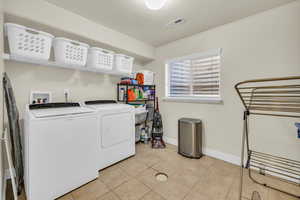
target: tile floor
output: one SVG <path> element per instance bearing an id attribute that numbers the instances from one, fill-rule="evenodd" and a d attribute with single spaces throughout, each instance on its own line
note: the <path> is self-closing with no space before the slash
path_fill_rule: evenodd
<path id="1" fill-rule="evenodd" d="M 61 200 L 238 200 L 239 176 L 239 167 L 207 156 L 199 160 L 187 159 L 177 154 L 177 150 L 175 146 L 169 145 L 166 149 L 160 150 L 151 149 L 149 145 L 137 144 L 137 155 L 101 171 L 98 179 L 58 199 Z M 278 200 L 297 199 L 263 187 L 253 183 L 246 176 L 243 196 L 245 200 L 250 199 L 253 191 L 258 191 L 263 200 Z M 158 182 L 155 178 L 155 173 L 162 172 L 168 174 L 168 180 L 165 182 Z M 300 186 L 291 186 L 289 189 L 300 195 Z M 267 177 L 269 183 L 276 183 L 276 179 Z M 266 178 L 259 175 L 256 175 L 260 178 Z"/>

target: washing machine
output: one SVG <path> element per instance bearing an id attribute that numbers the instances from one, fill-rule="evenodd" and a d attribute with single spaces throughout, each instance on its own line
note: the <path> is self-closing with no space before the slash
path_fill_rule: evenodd
<path id="1" fill-rule="evenodd" d="M 98 169 L 100 170 L 105 168 L 129 157 L 135 155 L 135 110 L 133 106 L 125 104 L 119 104 L 115 101 L 105 100 L 100 100 L 98 101 L 86 101 L 85 103 L 86 107 L 91 108 L 97 110 L 98 116 L 98 128 L 99 132 L 98 147 L 99 152 L 98 157 Z"/>
<path id="2" fill-rule="evenodd" d="M 25 187 L 28 200 L 53 200 L 93 180 L 98 177 L 97 160 L 98 147 L 96 142 L 98 135 L 97 115 L 94 110 L 86 107 L 82 107 L 77 103 L 49 103 L 51 104 L 33 105 L 27 106 L 24 118 L 24 137 Z"/>

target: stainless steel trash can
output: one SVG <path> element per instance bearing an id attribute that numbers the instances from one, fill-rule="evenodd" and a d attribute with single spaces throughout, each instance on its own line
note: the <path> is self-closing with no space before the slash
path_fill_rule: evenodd
<path id="1" fill-rule="evenodd" d="M 180 118 L 178 122 L 178 153 L 186 157 L 192 158 L 196 158 L 198 159 L 202 157 L 202 124 L 201 120 L 197 119 L 185 118 Z"/>

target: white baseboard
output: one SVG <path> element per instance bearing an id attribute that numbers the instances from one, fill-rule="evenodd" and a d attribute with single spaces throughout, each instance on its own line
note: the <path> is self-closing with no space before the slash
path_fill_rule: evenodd
<path id="1" fill-rule="evenodd" d="M 209 156 L 225 161 L 236 165 L 240 165 L 241 160 L 240 157 L 230 154 L 225 153 L 215 150 L 207 148 L 203 148 L 203 154 Z M 178 146 L 178 140 L 174 138 L 166 137 L 164 137 L 165 142 L 173 145 Z"/>
<path id="2" fill-rule="evenodd" d="M 177 146 L 178 146 L 178 140 L 174 138 L 166 137 L 164 137 L 164 141 L 169 144 L 171 144 Z"/>
<path id="3" fill-rule="evenodd" d="M 204 148 L 203 150 L 203 154 L 209 156 L 225 161 L 231 163 L 235 165 L 241 165 L 241 161 L 240 157 L 230 154 L 225 153 L 211 149 L 207 148 Z"/>

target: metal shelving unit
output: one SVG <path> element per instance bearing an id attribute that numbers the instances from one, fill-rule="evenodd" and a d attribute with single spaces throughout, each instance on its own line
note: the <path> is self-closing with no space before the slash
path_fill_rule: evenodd
<path id="1" fill-rule="evenodd" d="M 153 101 L 155 106 L 156 92 L 156 86 L 154 85 L 147 85 L 131 84 L 117 84 L 117 99 L 119 102 L 123 102 L 127 104 L 130 103 L 138 102 L 142 102 L 147 103 L 149 101 Z M 128 98 L 128 89 L 133 88 L 141 88 L 145 89 L 143 88 L 147 87 L 154 91 L 154 93 L 152 97 L 147 99 L 137 99 L 133 101 L 129 101 Z M 121 87 L 124 87 L 125 89 L 125 99 L 121 100 L 119 95 L 119 91 Z"/>
<path id="2" fill-rule="evenodd" d="M 127 104 L 132 103 L 132 104 L 137 103 L 141 103 L 148 104 L 150 101 L 152 105 L 153 103 L 153 109 L 154 109 L 156 101 L 156 86 L 154 85 L 149 85 L 131 84 L 117 84 L 117 100 L 120 102 L 126 103 Z M 148 87 L 149 89 L 154 91 L 153 94 L 150 98 L 146 99 L 137 99 L 133 101 L 129 101 L 128 98 L 128 89 L 133 88 L 140 88 L 145 89 L 143 88 Z M 144 125 L 145 127 L 154 120 L 152 119 L 151 119 L 148 111 L 147 115 L 146 120 L 144 123 L 140 123 L 134 124 L 137 126 Z M 124 88 L 126 92 L 125 92 L 123 100 L 120 99 L 120 95 L 119 92 L 121 88 Z M 154 114 L 154 110 L 153 111 L 153 116 Z M 150 118 L 151 120 L 148 119 Z"/>
<path id="3" fill-rule="evenodd" d="M 262 180 L 257 180 L 252 173 L 253 169 L 276 177 L 285 184 L 292 184 L 298 186 L 300 192 L 300 161 L 293 160 L 253 150 L 250 145 L 249 138 L 249 117 L 252 116 L 262 115 L 272 117 L 284 117 L 300 119 L 300 76 L 296 76 L 294 77 L 288 77 L 268 79 L 261 79 L 244 81 L 237 84 L 235 88 L 245 108 L 244 115 L 244 128 L 242 140 L 241 168 L 240 199 L 242 199 L 243 183 L 243 178 L 244 172 L 243 168 L 247 168 L 250 179 L 256 183 L 272 189 L 276 190 L 294 197 L 300 199 L 299 193 L 297 194 L 292 193 L 279 186 L 273 186 L 266 182 L 262 182 Z M 245 145 L 246 147 L 247 161 L 245 165 Z"/>

